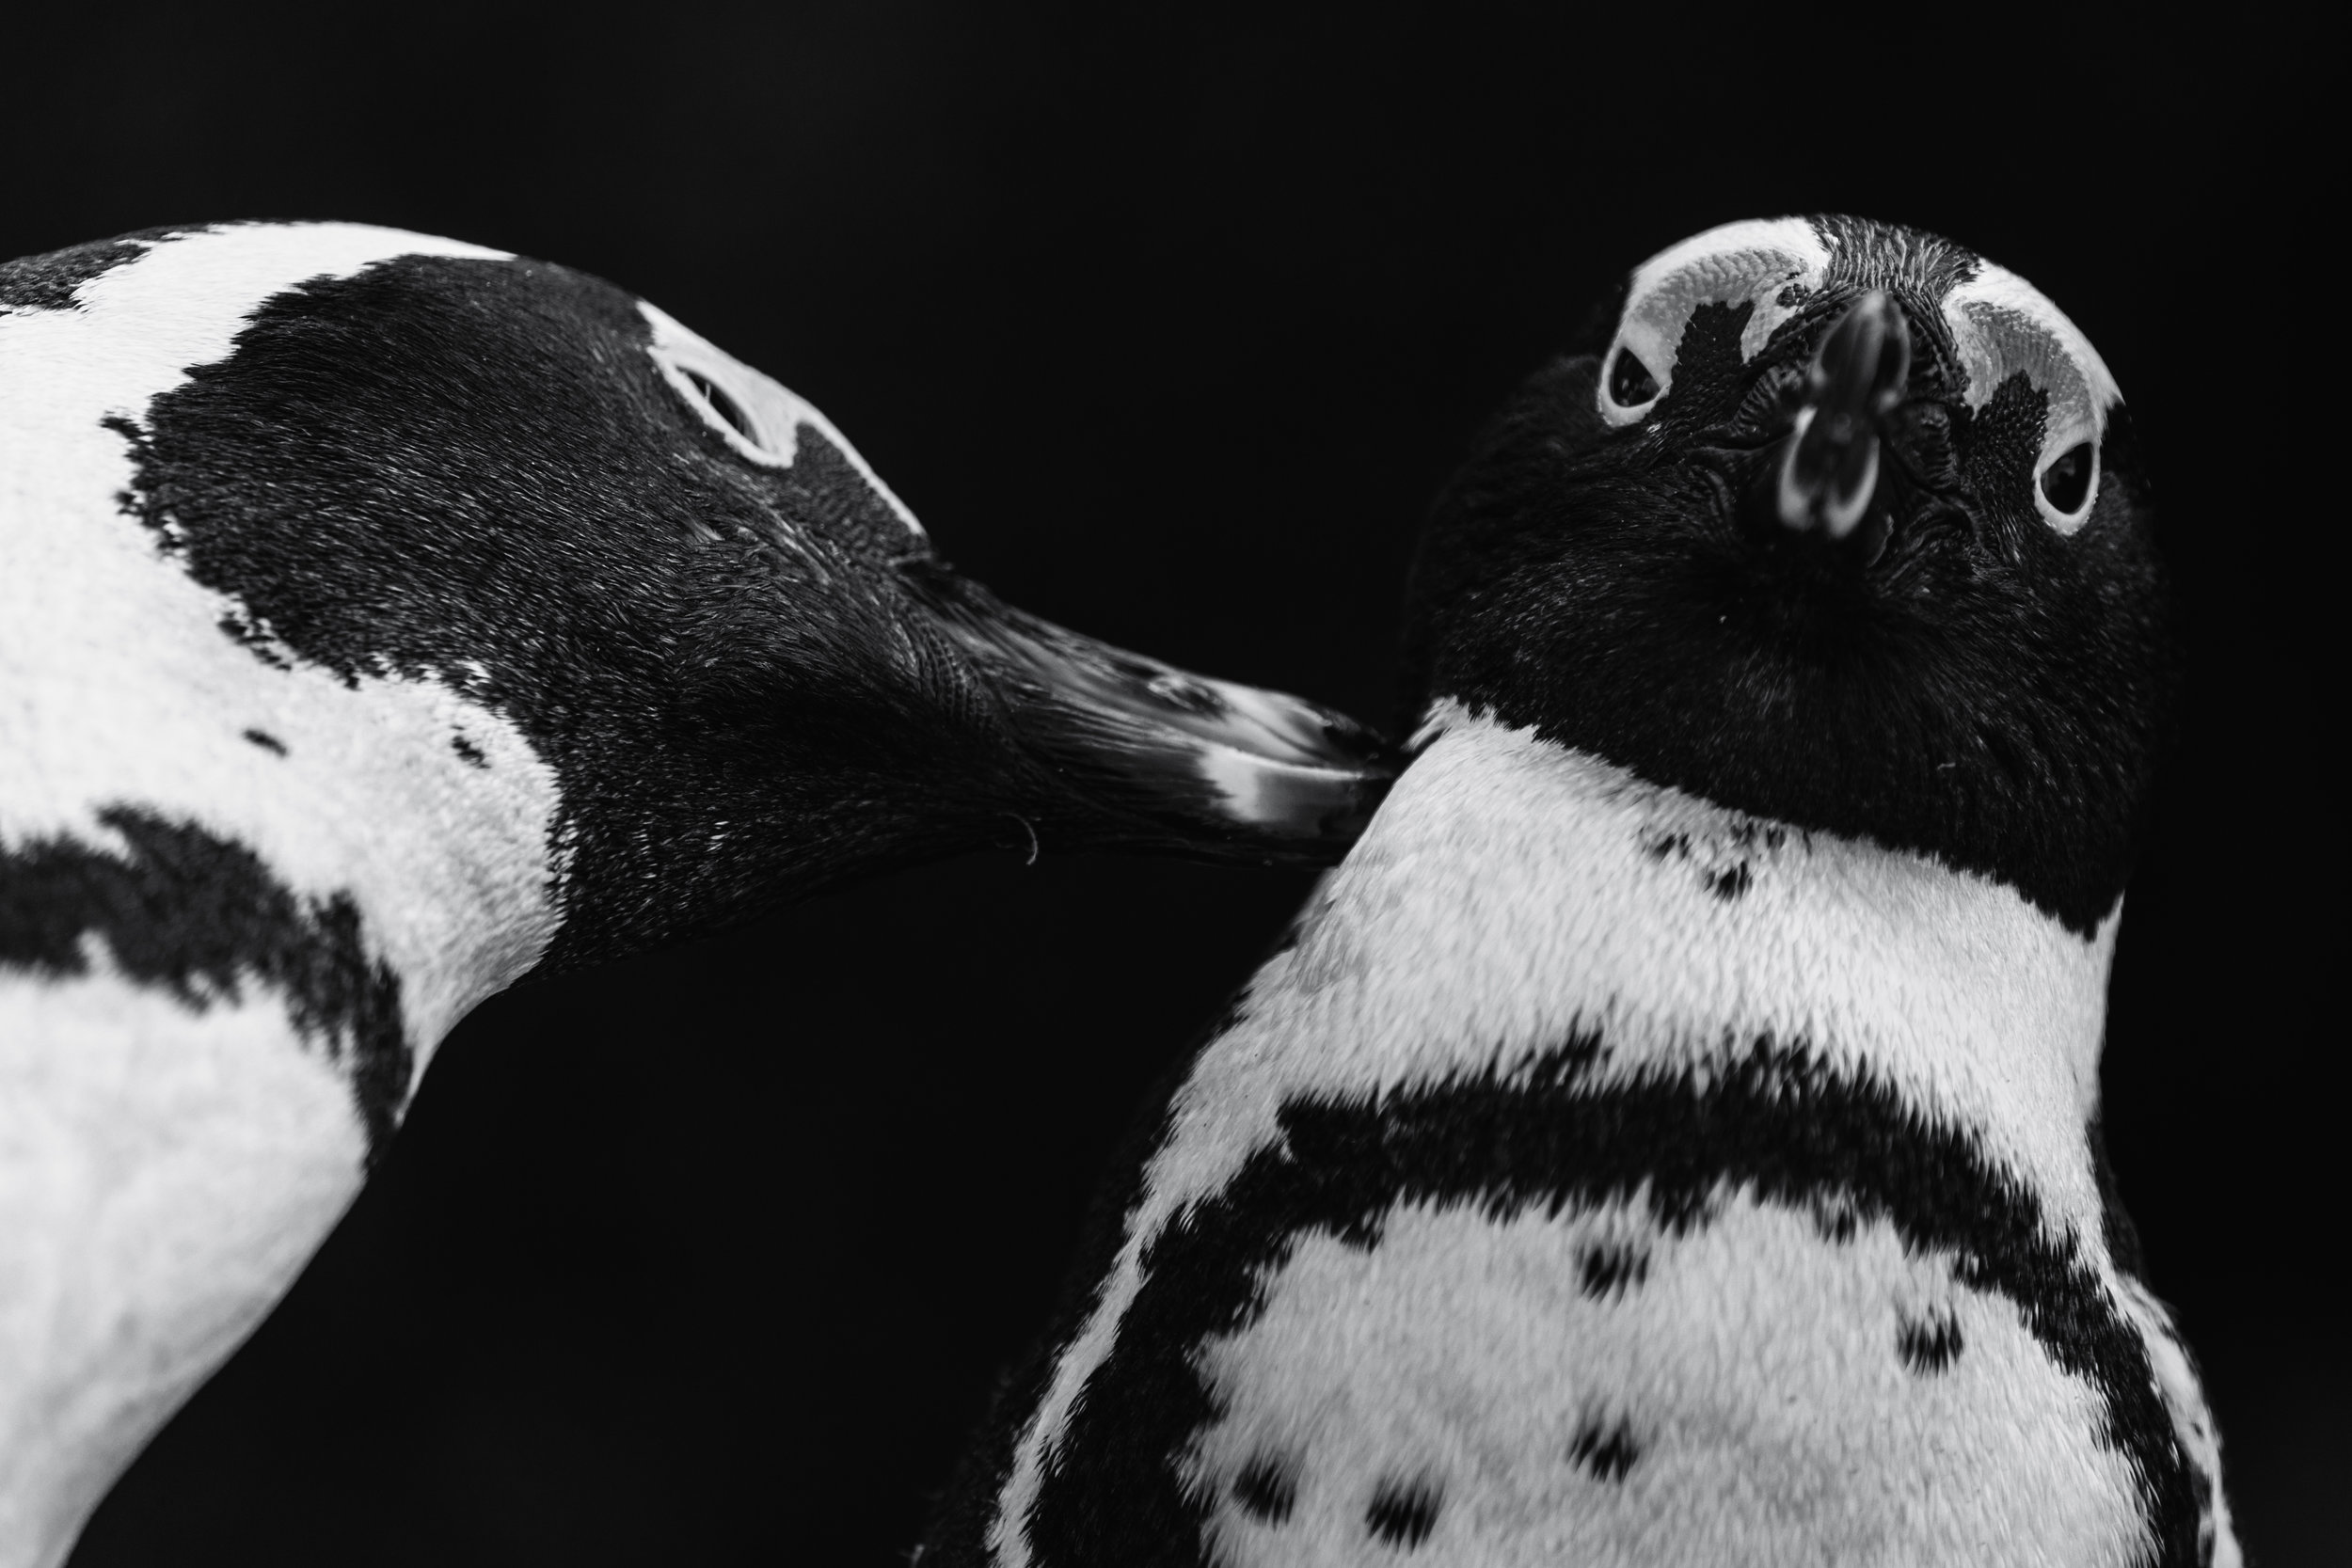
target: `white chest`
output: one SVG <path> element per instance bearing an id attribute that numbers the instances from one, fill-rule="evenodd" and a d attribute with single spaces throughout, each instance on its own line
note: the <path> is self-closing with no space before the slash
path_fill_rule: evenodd
<path id="1" fill-rule="evenodd" d="M 2149 1542 L 2147 1463 L 2169 1465 L 2185 1391 L 2166 1386 L 2135 1296 L 2110 1265 L 2089 1142 L 2114 918 L 2085 942 L 2001 886 L 1909 855 L 1749 820 L 1456 710 L 1431 743 L 1175 1095 L 1103 1282 L 1017 1439 L 990 1541 L 1004 1564 L 1061 1562 L 1093 1520 L 1149 1513 L 1150 1465 L 1126 1481 L 1126 1454 L 1159 1449 L 1178 1481 L 1164 1507 L 1197 1519 L 1212 1561 L 1313 1562 L 1408 1546 L 1432 1562 L 1949 1560 L 2136 1561 Z"/>

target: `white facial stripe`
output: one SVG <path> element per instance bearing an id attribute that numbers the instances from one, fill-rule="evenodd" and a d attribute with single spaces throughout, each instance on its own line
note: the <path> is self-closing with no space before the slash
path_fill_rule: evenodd
<path id="1" fill-rule="evenodd" d="M 641 300 L 638 308 L 653 330 L 652 356 L 666 378 L 693 407 L 704 408 L 707 402 L 688 378 L 689 373 L 704 377 L 731 398 L 748 418 L 758 439 L 749 440 L 720 419 L 707 420 L 744 458 L 766 467 L 790 467 L 797 453 L 797 428 L 803 423 L 813 426 L 834 444 L 917 538 L 926 536 L 911 511 L 879 477 L 841 433 L 812 404 L 770 377 L 734 358 L 651 304 Z"/>
<path id="2" fill-rule="evenodd" d="M 1691 237 L 1647 260 L 1634 273 L 1615 337 L 1603 362 L 1596 396 L 1598 414 L 1620 428 L 1644 419 L 1671 388 L 1679 341 L 1694 309 L 1706 304 L 1753 305 L 1739 343 L 1743 360 L 1752 359 L 1802 303 L 1779 303 L 1791 283 L 1809 292 L 1822 285 L 1831 263 L 1833 242 L 1806 219 L 1787 218 L 1730 223 Z M 2121 394 L 2111 374 L 2086 337 L 2052 302 L 2015 274 L 1979 259 L 1973 277 L 1950 290 L 1940 304 L 1960 356 L 1964 401 L 1971 409 L 1982 409 L 2002 381 L 2021 372 L 2049 398 L 2042 443 L 2033 472 L 2033 504 L 2052 529 L 2070 535 L 2090 520 L 2099 489 L 2098 448 Z M 1619 403 L 1618 396 L 1637 396 L 1643 378 L 1624 373 L 1627 355 L 1638 358 L 1655 388 L 1643 402 Z M 2090 467 L 2051 471 L 2074 447 L 2091 447 Z"/>
<path id="3" fill-rule="evenodd" d="M 1943 312 L 1959 346 L 1968 379 L 1964 396 L 1970 409 L 1981 408 L 2003 378 L 2021 371 L 2051 393 L 2054 429 L 2062 399 L 2103 432 L 2106 411 L 2122 401 L 2119 387 L 2089 339 L 2049 299 L 2018 276 L 1992 262 L 1981 262 L 1976 277 L 1953 289 L 1943 303 Z"/>
<path id="4" fill-rule="evenodd" d="M 185 380 L 185 369 L 228 358 L 235 336 L 262 303 L 312 278 L 350 277 L 372 263 L 407 255 L 508 261 L 509 253 L 421 234 L 358 224 L 239 226 L 176 235 L 151 244 L 145 257 L 100 275 L 77 289 L 76 301 L 86 313 L 104 313 L 126 327 L 110 334 L 106 373 L 120 388 L 108 406 L 135 416 L 153 397 Z"/>
<path id="5" fill-rule="evenodd" d="M 1629 423 L 1670 388 L 1681 334 L 1692 311 L 1701 305 L 1754 303 L 1740 341 L 1742 359 L 1752 359 L 1797 307 L 1781 304 L 1779 296 L 1793 284 L 1811 292 L 1821 284 L 1831 253 L 1812 226 L 1801 218 L 1736 221 L 1697 234 L 1654 256 L 1634 271 L 1614 344 L 1605 364 L 1600 410 L 1613 423 Z M 1657 395 L 1642 404 L 1620 406 L 1609 397 L 1606 380 L 1619 352 L 1634 353 L 1657 383 Z"/>
<path id="6" fill-rule="evenodd" d="M 1755 297 L 1757 309 L 1741 335 L 1741 357 L 1751 359 L 1793 309 L 1776 304 L 1774 297 L 1792 282 L 1818 289 L 1825 274 L 1831 253 L 1812 226 L 1802 218 L 1740 220 L 1713 228 L 1667 248 L 1635 269 L 1626 312 L 1629 319 L 1662 295 L 1672 297 L 1684 310 L 1702 303 L 1736 304 Z M 1662 376 L 1671 366 L 1652 366 Z"/>
<path id="7" fill-rule="evenodd" d="M 2034 470 L 2034 501 L 2044 520 L 2061 533 L 2072 534 L 2087 523 L 2096 498 L 2099 475 L 2096 451 L 2105 436 L 2109 411 L 2122 402 L 2120 388 L 2090 341 L 2049 299 L 2015 274 L 1990 262 L 1980 262 L 1977 277 L 1952 290 L 1942 304 L 1966 375 L 1963 396 L 1970 409 L 1982 408 L 2004 380 L 2021 372 L 2048 397 L 2042 441 Z M 2094 449 L 2091 478 L 2078 509 L 2061 514 L 2043 489 L 2042 476 L 2066 451 L 2086 441 Z"/>

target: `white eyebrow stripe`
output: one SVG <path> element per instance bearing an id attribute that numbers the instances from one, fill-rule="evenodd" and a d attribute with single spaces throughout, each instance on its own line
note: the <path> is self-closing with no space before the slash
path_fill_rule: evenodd
<path id="1" fill-rule="evenodd" d="M 1796 217 L 1741 220 L 1724 224 L 1685 239 L 1650 258 L 1633 271 L 1624 316 L 1634 318 L 1647 301 L 1670 284 L 1699 285 L 1689 290 L 1692 303 L 1738 303 L 1754 297 L 1756 271 L 1751 260 L 1767 256 L 1786 261 L 1790 281 L 1817 290 L 1825 277 L 1831 258 L 1830 247 L 1809 221 Z M 1761 298 L 1742 333 L 1740 347 L 1743 360 L 1754 356 L 1793 309 Z"/>
<path id="2" fill-rule="evenodd" d="M 75 303 L 87 318 L 135 321 L 135 330 L 114 335 L 111 369 L 117 381 L 111 406 L 142 417 L 149 400 L 184 381 L 188 369 L 228 359 L 237 338 L 262 304 L 315 279 L 347 277 L 373 263 L 410 255 L 507 261 L 510 253 L 422 234 L 362 224 L 236 224 L 133 242 L 147 246 L 144 254 L 85 281 L 75 292 Z"/>
<path id="3" fill-rule="evenodd" d="M 2123 400 L 2115 379 L 2090 341 L 2054 303 L 2021 277 L 1993 262 L 1980 261 L 1976 277 L 1949 291 L 1941 307 L 1958 346 L 1967 378 L 1963 398 L 1972 410 L 1981 407 L 1992 395 L 2006 368 L 2010 372 L 2033 367 L 2005 363 L 1994 351 L 1994 333 L 2006 327 L 2005 336 L 2039 338 L 2074 370 L 2080 382 L 2075 388 L 2042 384 L 2055 402 L 2073 396 L 2083 397 L 2099 434 L 2104 435 L 2106 414 Z"/>
<path id="4" fill-rule="evenodd" d="M 756 427 L 775 450 L 762 451 L 739 440 L 734 443 L 752 459 L 769 467 L 790 467 L 797 454 L 797 427 L 805 422 L 834 445 L 917 539 L 928 537 L 922 525 L 849 441 L 816 406 L 769 376 L 735 358 L 647 301 L 638 300 L 638 309 L 652 329 L 653 357 L 665 377 L 691 400 L 695 394 L 678 379 L 679 367 L 707 375 L 745 406 Z"/>

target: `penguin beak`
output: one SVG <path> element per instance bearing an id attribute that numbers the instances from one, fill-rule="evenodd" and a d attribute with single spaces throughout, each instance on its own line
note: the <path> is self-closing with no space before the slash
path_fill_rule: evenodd
<path id="1" fill-rule="evenodd" d="M 1285 693 L 1207 678 L 1087 638 L 1003 604 L 977 585 L 943 570 L 917 578 L 923 595 L 994 701 L 1021 752 L 1057 777 L 1064 809 L 1021 819 L 1035 832 L 1067 827 L 1070 847 L 1145 848 L 1264 862 L 1334 863 L 1361 832 L 1402 764 L 1382 737 L 1343 715 Z"/>
<path id="2" fill-rule="evenodd" d="M 1909 331 L 1903 315 L 1884 290 L 1873 290 L 1857 301 L 1826 335 L 1809 370 L 1804 402 L 1781 462 L 1775 494 L 1780 522 L 1798 532 L 1821 532 L 1834 541 L 1846 539 L 1862 521 L 1876 492 L 1880 468 L 1883 421 L 1900 404 L 1907 389 L 1911 353 Z"/>

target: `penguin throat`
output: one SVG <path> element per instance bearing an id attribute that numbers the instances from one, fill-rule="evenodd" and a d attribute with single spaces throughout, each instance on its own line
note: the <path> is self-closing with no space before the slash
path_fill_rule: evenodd
<path id="1" fill-rule="evenodd" d="M 1346 1098 L 1485 1074 L 1507 1080 L 1574 1046 L 1592 1048 L 1594 1084 L 1719 1073 L 1761 1041 L 1804 1050 L 1830 1068 L 1882 1083 L 1928 1115 L 1973 1129 L 2066 1216 L 2094 1222 L 2100 1209 L 2083 1132 L 2097 1104 L 2098 1059 L 2116 913 L 2086 942 L 2005 886 L 1924 857 L 1735 814 L 1447 702 L 1422 731 L 1426 743 L 1349 858 L 1320 888 L 1289 946 L 1258 974 L 1235 1028 L 1205 1054 L 1175 1108 L 1179 1120 L 1232 1129 L 1237 1156 L 1254 1137 L 1240 1130 L 1295 1094 Z"/>

